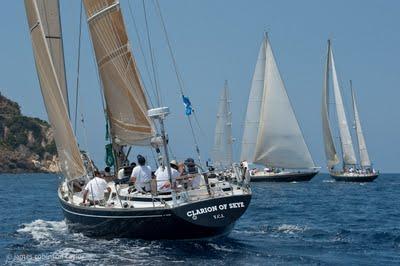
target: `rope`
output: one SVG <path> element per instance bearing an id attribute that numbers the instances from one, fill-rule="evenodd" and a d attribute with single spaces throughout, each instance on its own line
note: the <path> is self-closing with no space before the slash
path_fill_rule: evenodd
<path id="1" fill-rule="evenodd" d="M 75 104 L 75 108 L 74 127 L 74 134 L 76 137 L 77 125 L 77 119 L 79 94 L 79 81 L 80 67 L 80 63 L 81 45 L 82 25 L 82 20 L 83 6 L 83 2 L 81 2 L 80 9 L 79 31 L 78 46 L 77 64 L 77 68 L 76 87 Z"/>

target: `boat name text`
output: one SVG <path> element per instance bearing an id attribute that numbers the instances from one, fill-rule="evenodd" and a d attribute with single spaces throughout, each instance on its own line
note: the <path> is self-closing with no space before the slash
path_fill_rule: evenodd
<path id="1" fill-rule="evenodd" d="M 229 203 L 211 206 L 197 209 L 188 211 L 187 214 L 188 217 L 192 217 L 193 219 L 197 219 L 197 216 L 200 215 L 219 211 L 223 211 L 229 209 L 244 208 L 245 206 L 243 202 L 232 202 L 234 203 Z"/>

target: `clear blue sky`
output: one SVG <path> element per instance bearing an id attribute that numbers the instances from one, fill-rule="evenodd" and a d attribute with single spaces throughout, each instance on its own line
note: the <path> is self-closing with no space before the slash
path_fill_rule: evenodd
<path id="1" fill-rule="evenodd" d="M 325 171 L 325 161 L 322 139 L 320 111 L 322 83 L 327 38 L 332 38 L 337 68 L 345 96 L 349 97 L 348 79 L 352 79 L 357 93 L 360 113 L 371 158 L 377 168 L 385 172 L 400 172 L 400 131 L 398 105 L 400 94 L 400 51 L 399 16 L 400 2 L 395 0 L 375 1 L 322 1 L 318 0 L 298 1 L 244 1 L 230 0 L 220 1 L 210 0 L 196 1 L 160 0 L 161 6 L 180 71 L 204 132 L 198 134 L 203 158 L 208 158 L 212 146 L 218 98 L 226 78 L 229 82 L 231 92 L 233 115 L 233 134 L 238 140 L 234 146 L 235 158 L 239 157 L 243 123 L 249 90 L 258 52 L 264 29 L 268 31 L 280 70 L 293 105 L 313 157 L 317 164 Z M 5 1 L 0 11 L 0 74 L 0 92 L 21 104 L 24 114 L 47 119 L 40 91 L 33 59 L 31 43 L 26 20 L 23 1 Z M 186 122 L 177 84 L 157 17 L 155 17 L 153 5 L 147 1 L 150 12 L 151 28 L 164 104 L 170 106 L 172 113 L 167 122 L 173 151 L 179 157 L 194 156 L 193 145 Z M 96 161 L 102 162 L 104 157 L 104 125 L 96 70 L 86 25 L 83 29 L 83 40 L 81 64 L 80 111 L 85 114 L 89 150 Z M 61 0 L 62 19 L 67 70 L 70 92 L 70 102 L 74 103 L 77 53 L 77 43 L 80 1 L 74 0 Z M 143 60 L 139 54 L 131 18 L 127 8 L 127 0 L 121 1 L 131 41 L 145 79 Z M 130 0 L 144 39 L 144 27 L 141 1 Z M 81 145 L 86 148 L 81 126 L 78 137 Z"/>

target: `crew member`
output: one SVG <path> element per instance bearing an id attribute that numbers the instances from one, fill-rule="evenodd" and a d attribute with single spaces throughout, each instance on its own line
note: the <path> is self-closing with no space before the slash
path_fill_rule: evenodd
<path id="1" fill-rule="evenodd" d="M 84 189 L 83 198 L 83 204 L 86 204 L 86 200 L 89 199 L 90 206 L 91 205 L 104 205 L 105 201 L 104 200 L 105 189 L 106 190 L 110 193 L 111 193 L 111 189 L 107 184 L 105 180 L 103 179 L 98 171 L 96 171 L 95 170 L 93 179 L 90 180 L 86 185 Z"/>
<path id="2" fill-rule="evenodd" d="M 137 191 L 145 192 L 149 192 L 151 190 L 150 186 L 151 178 L 151 170 L 150 166 L 148 166 L 147 167 L 145 158 L 141 155 L 140 154 L 137 156 L 137 160 L 138 164 L 132 171 L 130 182 L 134 184 Z"/>

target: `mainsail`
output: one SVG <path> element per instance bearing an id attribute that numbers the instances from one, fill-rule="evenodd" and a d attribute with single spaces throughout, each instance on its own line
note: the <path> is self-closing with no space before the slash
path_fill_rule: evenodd
<path id="1" fill-rule="evenodd" d="M 333 89 L 334 93 L 335 103 L 338 122 L 339 126 L 340 140 L 342 148 L 343 156 L 343 161 L 345 165 L 356 165 L 356 158 L 349 129 L 347 121 L 343 102 L 340 89 L 338 80 L 334 61 L 333 54 L 331 47 L 330 48 L 330 60 L 332 72 Z"/>
<path id="2" fill-rule="evenodd" d="M 77 143 L 72 130 L 68 115 L 67 107 L 62 94 L 61 88 L 44 32 L 41 19 L 40 19 L 38 6 L 36 0 L 25 0 L 25 6 L 32 42 L 37 71 L 42 93 L 48 116 L 50 122 L 54 131 L 54 136 L 59 157 L 61 170 L 65 177 L 69 180 L 82 176 L 86 173 Z"/>
<path id="3" fill-rule="evenodd" d="M 229 167 L 232 163 L 232 127 L 230 106 L 228 89 L 227 82 L 226 82 L 220 98 L 215 131 L 215 135 L 213 153 L 213 159 L 214 163 L 217 168 L 224 168 Z"/>
<path id="4" fill-rule="evenodd" d="M 362 167 L 370 167 L 371 165 L 371 161 L 370 161 L 367 149 L 365 140 L 362 129 L 358 111 L 355 96 L 354 91 L 351 87 L 352 93 L 352 99 L 354 116 L 355 126 L 358 143 L 359 149 L 360 159 L 360 163 Z"/>
<path id="5" fill-rule="evenodd" d="M 41 22 L 44 33 L 48 47 L 53 63 L 54 67 L 59 83 L 63 98 L 65 102 L 69 114 L 69 103 L 67 85 L 65 70 L 64 53 L 63 49 L 62 32 L 60 15 L 59 2 L 58 0 L 36 0 L 37 5 L 39 13 L 39 18 Z"/>
<path id="6" fill-rule="evenodd" d="M 154 128 L 152 122 L 147 116 L 148 105 L 135 60 L 132 54 L 122 15 L 118 1 L 114 0 L 84 0 L 88 23 L 97 63 L 99 73 L 102 83 L 108 118 L 110 122 L 111 135 L 113 136 L 113 142 L 119 145 L 149 145 L 151 137 L 154 135 Z"/>
<path id="7" fill-rule="evenodd" d="M 321 114 L 322 118 L 323 134 L 325 153 L 327 160 L 328 169 L 338 164 L 339 161 L 335 147 L 330 124 L 329 119 L 329 84 L 330 58 L 330 41 L 328 41 L 328 48 L 327 59 L 325 67 L 324 76 L 323 90 L 322 97 L 322 107 Z"/>
<path id="8" fill-rule="evenodd" d="M 247 113 L 245 127 L 250 125 L 251 127 L 255 143 L 253 150 L 247 151 L 252 155 L 246 159 L 254 163 L 275 167 L 288 168 L 311 168 L 316 167 L 306 144 L 293 110 L 275 60 L 269 40 L 265 36 L 261 49 L 253 80 L 252 90 L 256 89 L 257 95 L 250 93 L 248 109 L 254 113 Z M 248 119 L 254 119 L 255 116 L 258 121 L 257 126 L 247 123 Z M 257 109 L 251 106 L 255 99 L 259 99 L 260 103 L 257 102 Z"/>

